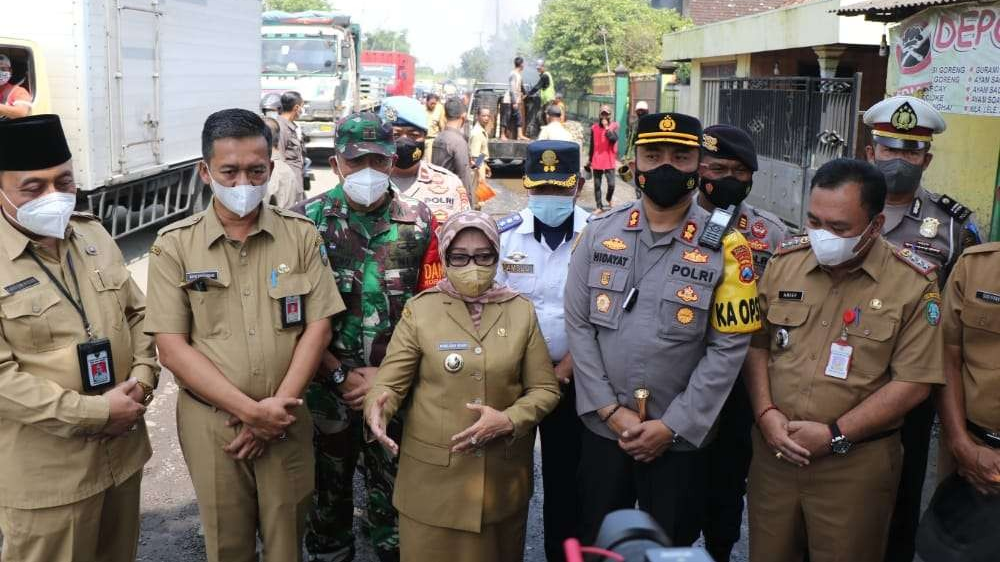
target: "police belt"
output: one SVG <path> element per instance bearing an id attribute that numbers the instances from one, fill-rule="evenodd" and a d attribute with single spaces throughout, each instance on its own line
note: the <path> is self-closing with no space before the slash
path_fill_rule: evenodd
<path id="1" fill-rule="evenodd" d="M 1000 433 L 996 432 L 992 432 L 978 425 L 967 419 L 966 422 L 966 427 L 969 432 L 984 442 L 988 446 L 995 449 L 1000 449 Z"/>
<path id="2" fill-rule="evenodd" d="M 191 391 L 185 388 L 183 389 L 184 393 L 188 395 L 191 399 L 197 402 L 210 408 L 214 408 L 214 406 L 204 399 L 200 397 Z"/>

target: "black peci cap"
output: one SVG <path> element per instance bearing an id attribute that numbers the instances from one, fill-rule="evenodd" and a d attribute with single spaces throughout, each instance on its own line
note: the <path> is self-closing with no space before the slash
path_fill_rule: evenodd
<path id="1" fill-rule="evenodd" d="M 48 169 L 65 163 L 70 160 L 72 156 L 58 116 L 49 114 L 33 116 L 17 119 L 0 121 L 0 171 L 28 171 Z"/>

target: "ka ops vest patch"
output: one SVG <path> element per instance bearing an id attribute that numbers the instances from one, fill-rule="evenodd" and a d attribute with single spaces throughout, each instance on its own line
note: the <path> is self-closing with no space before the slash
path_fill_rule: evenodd
<path id="1" fill-rule="evenodd" d="M 723 238 L 723 279 L 715 291 L 710 317 L 713 328 L 722 333 L 753 333 L 762 327 L 760 308 L 752 262 L 752 253 L 744 237 L 738 232 L 733 230 Z"/>

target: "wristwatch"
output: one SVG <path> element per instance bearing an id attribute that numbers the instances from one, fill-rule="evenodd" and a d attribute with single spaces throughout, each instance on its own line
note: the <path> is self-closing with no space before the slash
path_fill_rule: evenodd
<path id="1" fill-rule="evenodd" d="M 830 444 L 832 452 L 838 455 L 844 455 L 848 453 L 854 444 L 846 438 L 847 437 L 842 434 L 836 422 L 829 424 L 829 428 L 832 436 Z"/>
<path id="2" fill-rule="evenodd" d="M 143 405 L 148 406 L 152 402 L 153 398 L 153 387 L 140 381 L 136 383 L 142 389 L 143 393 Z"/>
<path id="3" fill-rule="evenodd" d="M 329 377 L 333 384 L 338 386 L 343 383 L 346 379 L 347 375 L 347 371 L 345 371 L 342 364 L 335 369 L 329 373 Z"/>

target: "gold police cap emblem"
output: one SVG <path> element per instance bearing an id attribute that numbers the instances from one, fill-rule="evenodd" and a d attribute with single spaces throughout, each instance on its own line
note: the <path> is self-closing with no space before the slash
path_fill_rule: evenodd
<path id="1" fill-rule="evenodd" d="M 451 373 L 455 373 L 461 370 L 464 365 L 464 358 L 459 354 L 455 353 L 451 353 L 444 359 L 444 367 L 447 372 Z"/>
<path id="2" fill-rule="evenodd" d="M 711 135 L 703 135 L 703 147 L 708 150 L 714 152 L 718 152 L 718 139 Z"/>
<path id="3" fill-rule="evenodd" d="M 544 150 L 540 158 L 540 161 L 543 166 L 543 172 L 556 172 L 556 167 L 559 162 L 557 155 L 553 150 Z"/>
<path id="4" fill-rule="evenodd" d="M 902 131 L 908 131 L 914 128 L 918 125 L 917 115 L 908 102 L 903 102 L 893 113 L 890 119 L 890 124 L 896 129 Z"/>
<path id="5" fill-rule="evenodd" d="M 675 122 L 670 115 L 666 115 L 661 120 L 659 124 L 660 130 L 665 131 L 671 131 L 675 130 L 676 126 Z"/>

